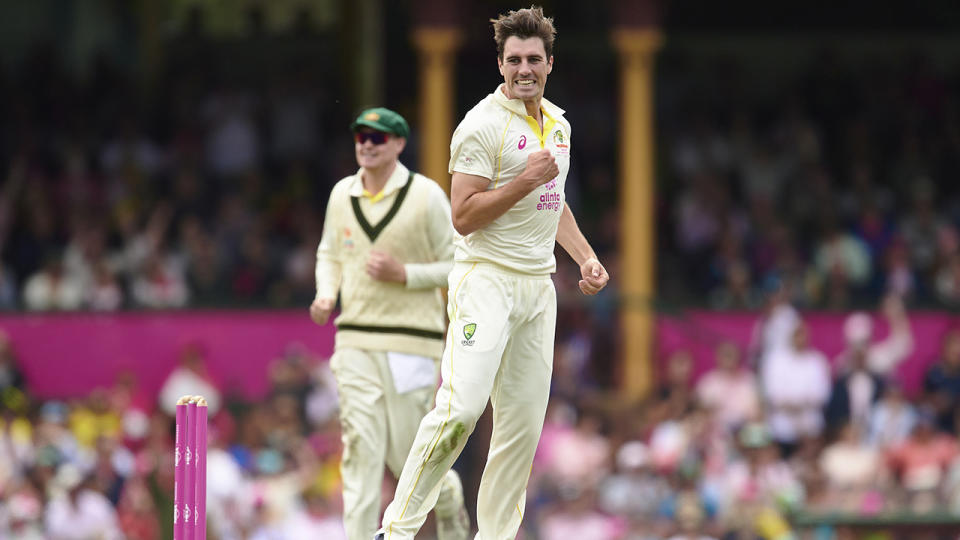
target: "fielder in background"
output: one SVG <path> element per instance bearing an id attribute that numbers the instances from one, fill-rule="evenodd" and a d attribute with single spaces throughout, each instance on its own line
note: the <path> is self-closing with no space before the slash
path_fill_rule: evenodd
<path id="1" fill-rule="evenodd" d="M 379 518 L 384 464 L 397 476 L 411 447 L 418 423 L 430 407 L 436 389 L 445 322 L 440 287 L 444 287 L 453 259 L 453 233 L 447 196 L 435 182 L 409 170 L 398 160 L 409 134 L 409 126 L 400 114 L 384 108 L 364 110 L 352 125 L 359 172 L 337 182 L 329 198 L 316 266 L 317 295 L 310 308 L 310 317 L 319 325 L 325 325 L 340 295 L 341 306 L 331 367 L 338 384 L 343 447 L 342 465 L 344 519 L 349 540 L 369 540 L 376 531 Z M 441 480 L 442 502 L 435 508 L 439 540 L 464 540 L 470 531 L 459 478 L 453 470 Z"/>
<path id="2" fill-rule="evenodd" d="M 523 516 L 526 487 L 544 419 L 552 373 L 557 298 L 550 274 L 555 271 L 554 248 L 558 242 L 580 267 L 582 293 L 597 294 L 610 278 L 581 232 L 563 196 L 570 158 L 571 131 L 561 109 L 543 98 L 544 86 L 553 66 L 554 26 L 539 8 L 517 10 L 492 21 L 503 83 L 469 112 L 453 134 L 450 165 L 452 217 L 457 233 L 455 263 L 449 278 L 448 312 L 450 320 L 441 368 L 442 380 L 434 409 L 425 416 L 398 483 L 394 499 L 387 508 L 378 539 L 413 540 L 438 495 L 438 486 L 460 453 L 489 399 L 493 407 L 493 426 L 488 457 L 479 490 L 477 514 L 478 540 L 515 539 Z"/>

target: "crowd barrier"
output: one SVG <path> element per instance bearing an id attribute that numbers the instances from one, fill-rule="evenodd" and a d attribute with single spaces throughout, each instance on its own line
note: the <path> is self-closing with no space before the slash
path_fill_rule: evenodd
<path id="1" fill-rule="evenodd" d="M 266 375 L 269 363 L 298 343 L 313 354 L 326 357 L 332 353 L 334 334 L 332 325 L 319 327 L 311 322 L 305 309 L 276 311 L 184 311 L 107 314 L 79 313 L 0 316 L 0 328 L 9 335 L 18 361 L 34 393 L 41 398 L 81 397 L 94 388 L 114 385 L 120 372 L 135 374 L 140 392 L 154 397 L 166 376 L 174 369 L 183 351 L 190 346 L 201 347 L 211 378 L 237 397 L 253 400 L 262 398 L 270 387 Z M 692 310 L 676 314 L 661 314 L 657 316 L 655 361 L 662 362 L 678 349 L 691 350 L 698 375 L 713 365 L 713 350 L 720 341 L 731 340 L 747 349 L 758 317 L 756 313 L 724 313 Z M 924 372 L 938 357 L 942 336 L 959 321 L 951 314 L 935 312 L 913 312 L 909 315 L 914 338 L 913 351 L 896 372 L 908 395 L 921 389 Z M 842 329 L 845 313 L 804 313 L 813 344 L 832 360 L 844 349 Z M 889 332 L 884 318 L 874 318 L 874 340 L 882 339 Z"/>

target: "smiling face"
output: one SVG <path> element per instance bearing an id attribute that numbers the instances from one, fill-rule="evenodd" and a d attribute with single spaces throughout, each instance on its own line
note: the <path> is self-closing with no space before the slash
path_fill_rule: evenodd
<path id="1" fill-rule="evenodd" d="M 511 36 L 504 41 L 503 54 L 498 60 L 500 72 L 504 76 L 506 96 L 511 99 L 520 99 L 525 102 L 538 102 L 542 98 L 547 78 L 552 69 L 553 57 L 547 57 L 542 39 L 538 37 L 533 37 L 522 39 L 516 36 Z"/>
<path id="2" fill-rule="evenodd" d="M 406 139 L 393 135 L 381 134 L 386 136 L 386 140 L 379 145 L 371 138 L 365 136 L 368 134 L 376 134 L 381 133 L 367 128 L 358 130 L 357 134 L 365 135 L 361 137 L 355 136 L 355 152 L 358 165 L 366 170 L 377 170 L 392 166 L 397 160 L 405 145 Z"/>

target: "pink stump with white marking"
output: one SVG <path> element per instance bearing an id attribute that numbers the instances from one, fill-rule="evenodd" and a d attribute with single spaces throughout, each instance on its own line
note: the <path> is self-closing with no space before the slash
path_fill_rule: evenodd
<path id="1" fill-rule="evenodd" d="M 206 466 L 208 409 L 206 400 L 200 396 L 183 396 L 178 400 L 176 408 L 175 475 L 174 504 L 174 540 L 206 540 Z"/>

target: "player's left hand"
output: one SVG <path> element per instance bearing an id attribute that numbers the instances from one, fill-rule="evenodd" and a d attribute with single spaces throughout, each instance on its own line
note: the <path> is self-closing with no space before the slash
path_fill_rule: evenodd
<path id="1" fill-rule="evenodd" d="M 371 250 L 366 265 L 366 272 L 374 279 L 380 281 L 402 283 L 406 283 L 405 267 L 391 255 L 387 253 L 375 250 Z"/>
<path id="2" fill-rule="evenodd" d="M 580 267 L 582 279 L 579 282 L 579 287 L 584 294 L 590 295 L 594 295 L 604 288 L 609 280 L 609 275 L 601 263 L 596 258 L 589 258 Z"/>

